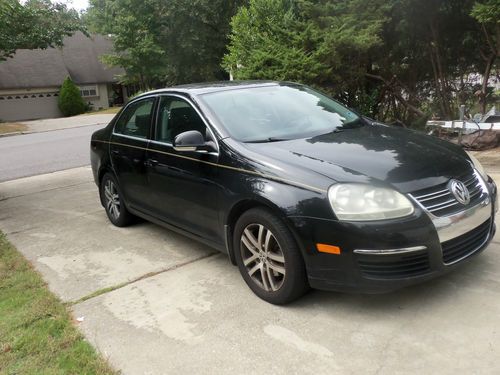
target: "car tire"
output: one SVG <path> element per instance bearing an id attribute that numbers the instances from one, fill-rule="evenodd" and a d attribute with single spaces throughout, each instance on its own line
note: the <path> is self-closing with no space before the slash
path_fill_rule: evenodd
<path id="1" fill-rule="evenodd" d="M 233 234 L 233 250 L 238 267 L 243 278 L 252 291 L 263 300 L 273 304 L 280 305 L 289 303 L 303 295 L 309 289 L 303 258 L 299 248 L 291 232 L 283 221 L 267 209 L 261 208 L 253 208 L 244 213 L 238 220 L 235 226 Z"/>
<path id="2" fill-rule="evenodd" d="M 101 199 L 107 215 L 112 224 L 118 227 L 124 227 L 133 223 L 136 217 L 130 213 L 125 206 L 122 193 L 121 192 L 116 179 L 113 174 L 107 173 L 102 177 L 100 189 Z"/>

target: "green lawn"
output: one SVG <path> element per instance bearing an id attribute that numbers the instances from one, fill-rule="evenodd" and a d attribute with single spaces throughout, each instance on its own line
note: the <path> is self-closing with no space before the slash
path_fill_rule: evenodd
<path id="1" fill-rule="evenodd" d="M 72 322 L 71 317 L 65 306 L 50 292 L 41 277 L 22 256 L 7 240 L 5 236 L 0 231 L 0 374 L 117 374 L 109 366 L 84 339 Z"/>

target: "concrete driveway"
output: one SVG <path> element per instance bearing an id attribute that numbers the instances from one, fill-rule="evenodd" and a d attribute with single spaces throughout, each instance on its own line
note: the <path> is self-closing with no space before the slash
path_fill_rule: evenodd
<path id="1" fill-rule="evenodd" d="M 75 317 L 85 317 L 80 327 L 90 342 L 98 348 L 114 367 L 126 374 L 207 373 L 219 374 L 258 373 L 288 374 L 359 373 L 367 374 L 422 373 L 454 374 L 458 373 L 498 374 L 500 370 L 500 245 L 497 238 L 485 252 L 453 273 L 432 282 L 386 295 L 368 296 L 313 291 L 296 303 L 282 308 L 268 304 L 253 295 L 226 257 L 205 246 L 149 223 L 142 223 L 126 229 L 115 228 L 107 221 L 88 167 L 0 183 L 0 228 L 43 275 L 52 291 L 72 305 Z"/>

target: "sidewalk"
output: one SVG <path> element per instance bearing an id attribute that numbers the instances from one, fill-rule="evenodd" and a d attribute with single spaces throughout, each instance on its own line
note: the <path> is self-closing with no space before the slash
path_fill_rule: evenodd
<path id="1" fill-rule="evenodd" d="M 107 125 L 116 114 L 96 114 L 94 115 L 83 115 L 51 119 L 45 119 L 19 122 L 22 124 L 27 126 L 28 128 L 27 132 L 39 132 L 57 130 L 78 127 L 96 125 Z"/>
<path id="2" fill-rule="evenodd" d="M 27 129 L 6 133 L 0 134 L 0 137 L 5 136 L 9 136 L 42 132 L 74 128 L 86 126 L 101 125 L 105 126 L 112 120 L 115 114 L 94 114 L 92 115 L 83 115 L 50 119 L 46 119 L 26 121 L 17 121 L 16 124 L 24 125 Z M 0 126 L 2 126 L 1 122 Z"/>

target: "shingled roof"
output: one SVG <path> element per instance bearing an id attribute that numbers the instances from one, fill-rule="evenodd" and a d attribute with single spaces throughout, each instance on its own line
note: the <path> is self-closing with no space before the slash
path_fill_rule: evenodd
<path id="1" fill-rule="evenodd" d="M 73 36 L 64 38 L 64 45 L 62 49 L 54 48 L 31 50 L 17 50 L 15 55 L 0 64 L 0 89 L 17 89 L 60 86 L 68 75 L 76 84 L 109 83 L 118 81 L 116 76 L 124 73 L 122 68 L 109 68 L 100 61 L 100 55 L 111 53 L 113 49 L 111 40 L 103 35 L 93 35 L 89 38 L 80 32 L 76 32 Z"/>

